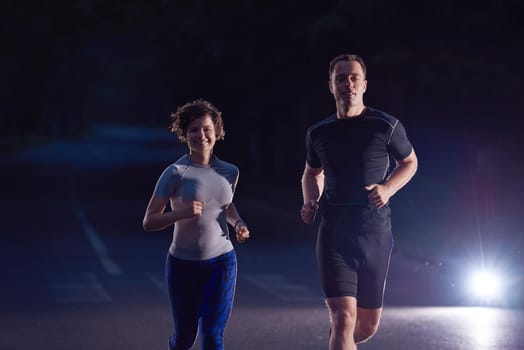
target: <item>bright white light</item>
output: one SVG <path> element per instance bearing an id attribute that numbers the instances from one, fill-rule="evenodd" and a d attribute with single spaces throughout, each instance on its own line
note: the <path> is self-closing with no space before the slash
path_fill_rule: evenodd
<path id="1" fill-rule="evenodd" d="M 477 271 L 473 276 L 471 286 L 473 293 L 478 297 L 485 299 L 490 299 L 497 296 L 501 293 L 501 289 L 502 285 L 500 280 L 497 275 L 492 272 L 488 271 Z"/>

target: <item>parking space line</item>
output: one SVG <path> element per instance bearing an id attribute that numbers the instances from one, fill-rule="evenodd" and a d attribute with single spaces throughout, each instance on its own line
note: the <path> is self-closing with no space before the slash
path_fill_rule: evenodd
<path id="1" fill-rule="evenodd" d="M 51 283 L 51 288 L 55 301 L 61 303 L 91 303 L 108 302 L 112 300 L 107 291 L 101 284 L 94 273 L 77 274 L 69 278 L 62 277 L 62 280 Z"/>
<path id="2" fill-rule="evenodd" d="M 159 278 L 151 273 L 146 273 L 146 276 L 151 280 L 154 285 L 164 293 L 167 294 L 168 292 L 163 278 Z"/>
<path id="3" fill-rule="evenodd" d="M 85 212 L 81 208 L 75 207 L 74 209 L 74 213 L 80 223 L 84 233 L 86 237 L 90 243 L 102 265 L 108 274 L 113 275 L 120 275 L 124 273 L 115 261 L 108 256 L 107 249 L 104 243 L 97 232 L 94 227 L 90 222 Z"/>
<path id="4" fill-rule="evenodd" d="M 286 276 L 278 274 L 248 274 L 244 273 L 238 276 L 242 279 L 244 279 L 272 295 L 283 301 L 292 302 L 314 302 L 320 300 L 318 296 L 313 293 L 308 287 L 291 282 Z"/>

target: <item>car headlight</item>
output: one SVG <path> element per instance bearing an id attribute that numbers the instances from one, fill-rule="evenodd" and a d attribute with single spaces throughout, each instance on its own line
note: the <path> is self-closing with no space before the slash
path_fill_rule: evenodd
<path id="1" fill-rule="evenodd" d="M 472 295 L 481 301 L 487 302 L 491 301 L 495 299 L 502 299 L 504 292 L 504 284 L 503 277 L 498 273 L 484 269 L 482 269 L 472 273 L 470 287 Z"/>

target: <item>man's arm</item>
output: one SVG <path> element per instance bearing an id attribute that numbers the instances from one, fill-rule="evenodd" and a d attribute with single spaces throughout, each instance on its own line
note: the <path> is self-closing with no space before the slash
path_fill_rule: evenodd
<path id="1" fill-rule="evenodd" d="M 384 184 L 373 184 L 366 186 L 366 190 L 371 191 L 368 196 L 370 203 L 376 207 L 383 207 L 395 193 L 407 184 L 416 172 L 418 165 L 418 161 L 414 150 L 412 150 L 409 156 L 408 156 L 402 160 L 397 161 L 397 165 L 390 177 Z"/>
<path id="2" fill-rule="evenodd" d="M 302 178 L 302 182 L 303 206 L 301 210 L 301 214 L 302 220 L 306 223 L 312 223 L 318 209 L 318 202 L 322 194 L 324 187 L 324 173 L 323 168 L 312 168 L 306 163 Z"/>

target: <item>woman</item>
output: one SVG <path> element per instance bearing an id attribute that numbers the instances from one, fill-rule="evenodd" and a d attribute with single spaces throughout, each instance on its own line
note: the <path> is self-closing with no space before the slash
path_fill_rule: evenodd
<path id="1" fill-rule="evenodd" d="M 189 152 L 164 170 L 157 182 L 152 196 L 146 210 L 143 225 L 146 231 L 160 230 L 174 224 L 173 240 L 170 246 L 166 264 L 166 275 L 175 329 L 174 334 L 169 340 L 169 350 L 189 349 L 195 342 L 199 321 L 202 349 L 223 349 L 223 334 L 232 307 L 236 282 L 237 262 L 228 231 L 228 223 L 234 228 L 238 242 L 243 244 L 249 237 L 249 231 L 232 201 L 238 178 L 239 171 L 237 167 L 219 159 L 212 153 L 215 142 L 224 138 L 224 129 L 220 111 L 211 103 L 201 99 L 181 106 L 171 116 L 173 120 L 171 130 L 178 135 L 180 141 L 188 145 Z M 171 210 L 166 211 L 168 200 Z"/>

